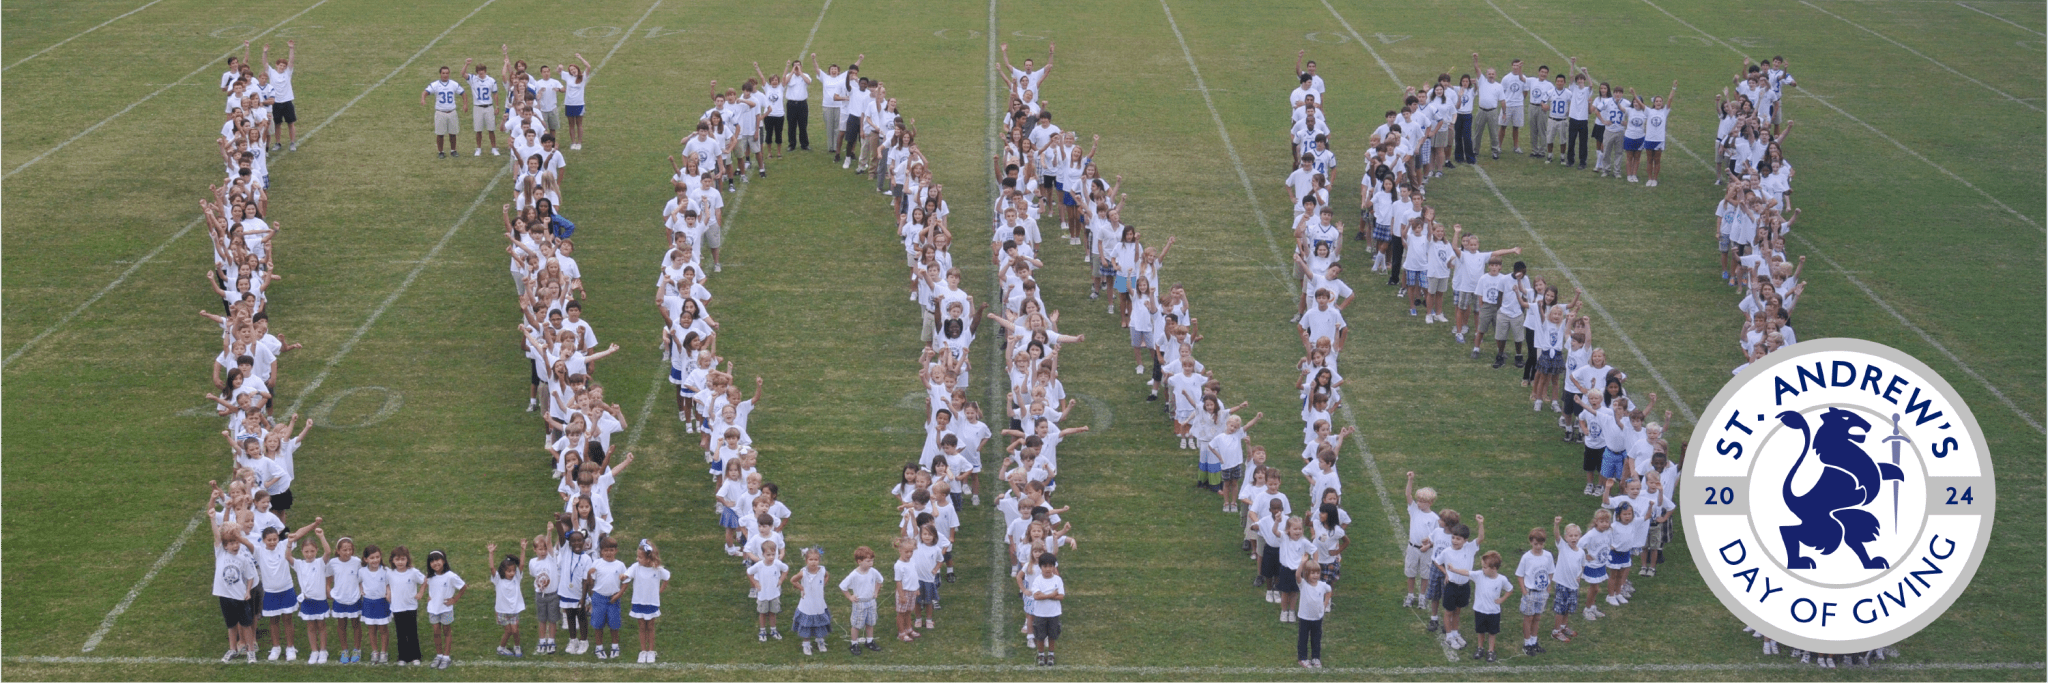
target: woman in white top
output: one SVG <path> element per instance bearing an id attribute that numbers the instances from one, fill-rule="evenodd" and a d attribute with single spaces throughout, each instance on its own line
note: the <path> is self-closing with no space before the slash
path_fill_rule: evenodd
<path id="1" fill-rule="evenodd" d="M 582 65 L 561 65 L 557 70 L 564 75 L 563 84 L 566 125 L 571 150 L 580 150 L 583 133 L 583 120 L 585 105 L 585 93 L 588 83 L 590 64 L 577 52 L 574 56 Z"/>
<path id="2" fill-rule="evenodd" d="M 1647 174 L 1646 187 L 1656 187 L 1661 169 L 1661 162 L 1669 116 L 1674 102 L 1677 89 L 1677 81 L 1674 80 L 1670 93 L 1667 97 L 1652 97 L 1647 106 L 1643 106 L 1639 100 L 1638 105 L 1646 115 L 1642 149 L 1647 151 Z"/>

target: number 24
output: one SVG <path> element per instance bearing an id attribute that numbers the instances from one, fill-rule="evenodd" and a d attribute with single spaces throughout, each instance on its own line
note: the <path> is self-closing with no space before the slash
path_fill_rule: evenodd
<path id="1" fill-rule="evenodd" d="M 1957 488 L 1951 487 L 1946 487 L 1949 497 L 1945 504 L 1950 505 L 1957 505 L 1959 500 L 1961 504 L 1973 504 L 1972 487 L 1965 487 L 1958 498 Z"/>

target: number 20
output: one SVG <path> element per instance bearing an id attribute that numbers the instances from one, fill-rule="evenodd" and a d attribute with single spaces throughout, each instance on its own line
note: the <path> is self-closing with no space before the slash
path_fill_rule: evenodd
<path id="1" fill-rule="evenodd" d="M 1949 497 L 1945 504 L 1950 505 L 1965 504 L 1973 504 L 1972 487 L 1965 487 L 1959 497 L 1956 488 L 1952 487 L 1946 487 Z"/>
<path id="2" fill-rule="evenodd" d="M 1717 489 L 1713 487 L 1706 487 L 1706 505 L 1724 505 L 1733 504 L 1734 495 L 1731 487 L 1721 487 Z"/>

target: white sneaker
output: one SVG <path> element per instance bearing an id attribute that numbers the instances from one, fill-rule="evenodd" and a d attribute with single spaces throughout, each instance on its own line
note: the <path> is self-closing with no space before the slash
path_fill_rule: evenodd
<path id="1" fill-rule="evenodd" d="M 722 263 L 714 262 L 714 272 L 722 272 Z"/>
<path id="2" fill-rule="evenodd" d="M 1630 175 L 1625 179 L 1630 183 L 1634 183 L 1638 182 L 1638 176 Z"/>
<path id="3" fill-rule="evenodd" d="M 1035 633 L 1027 633 L 1026 636 L 1027 648 L 1035 649 L 1036 645 Z"/>
<path id="4" fill-rule="evenodd" d="M 981 506 L 981 501 L 979 494 L 973 494 L 971 497 L 971 504 L 974 506 Z"/>
<path id="5" fill-rule="evenodd" d="M 1135 366 L 1135 373 L 1142 376 L 1144 373 L 1144 369 L 1142 365 Z"/>
<path id="6" fill-rule="evenodd" d="M 813 656 L 813 650 L 811 641 L 806 640 L 801 642 L 801 650 L 805 656 Z"/>
<path id="7" fill-rule="evenodd" d="M 1434 314 L 1426 314 L 1424 317 L 1425 324 L 1433 324 L 1437 321 Z"/>
<path id="8" fill-rule="evenodd" d="M 571 150 L 581 150 L 583 146 L 579 143 L 572 143 L 570 147 Z"/>
<path id="9" fill-rule="evenodd" d="M 295 647 L 290 647 L 285 650 L 284 661 L 297 661 L 298 651 Z"/>
<path id="10" fill-rule="evenodd" d="M 482 152 L 482 148 L 476 148 L 474 151 L 473 156 L 481 156 Z"/>
<path id="11" fill-rule="evenodd" d="M 1646 187 L 1654 187 L 1658 185 L 1658 181 L 1653 179 L 1649 180 L 1645 183 Z"/>
<path id="12" fill-rule="evenodd" d="M 1551 400 L 1551 408 L 1553 412 L 1562 413 L 1560 401 L 1556 400 Z"/>
<path id="13" fill-rule="evenodd" d="M 281 652 L 281 648 L 277 647 L 272 647 L 269 651 L 267 658 L 268 661 L 276 661 L 279 659 Z M 252 652 L 252 660 L 253 658 L 253 650 Z"/>
<path id="14" fill-rule="evenodd" d="M 1583 618 L 1587 621 L 1593 621 L 1597 619 L 1597 612 L 1592 606 L 1588 606 L 1583 611 Z"/>
<path id="15" fill-rule="evenodd" d="M 1532 411 L 1537 412 L 1541 412 L 1542 408 L 1542 401 L 1540 400 L 1533 401 Z"/>
<path id="16" fill-rule="evenodd" d="M 231 649 L 226 652 L 221 659 L 222 663 L 231 663 L 232 661 L 239 652 L 236 650 Z"/>
<path id="17" fill-rule="evenodd" d="M 493 156 L 500 156 L 501 154 L 498 148 L 493 147 L 491 151 Z"/>
<path id="18" fill-rule="evenodd" d="M 1617 596 L 1611 594 L 1605 597 L 1605 601 L 1610 605 L 1618 606 L 1621 604 L 1618 600 Z"/>

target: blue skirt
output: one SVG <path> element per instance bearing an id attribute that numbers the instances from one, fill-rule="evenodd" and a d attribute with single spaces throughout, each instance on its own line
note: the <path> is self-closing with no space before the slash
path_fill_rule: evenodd
<path id="1" fill-rule="evenodd" d="M 721 505 L 719 515 L 719 523 L 722 528 L 729 529 L 741 528 L 741 523 L 739 517 L 735 511 L 728 507 Z"/>
<path id="2" fill-rule="evenodd" d="M 826 638 L 832 631 L 832 619 L 828 608 L 826 612 L 818 614 L 808 614 L 798 611 L 795 618 L 794 623 L 798 636 L 805 639 Z"/>
<path id="3" fill-rule="evenodd" d="M 367 625 L 382 625 L 390 623 L 392 616 L 389 599 L 371 599 L 365 598 L 363 602 L 362 615 L 363 622 Z"/>
<path id="4" fill-rule="evenodd" d="M 363 602 L 359 598 L 358 602 L 352 603 L 342 603 L 338 601 L 333 601 L 331 610 L 333 618 L 342 619 L 351 619 L 360 617 L 363 610 Z"/>
<path id="5" fill-rule="evenodd" d="M 323 620 L 329 617 L 329 601 L 325 599 L 316 600 L 308 598 L 300 601 L 298 610 L 301 619 L 306 621 Z"/>
<path id="6" fill-rule="evenodd" d="M 279 616 L 296 612 L 299 600 L 296 590 L 288 587 L 285 591 L 273 592 L 265 591 L 263 595 L 261 615 L 266 617 Z"/>
<path id="7" fill-rule="evenodd" d="M 630 606 L 630 614 L 633 619 L 648 620 L 657 618 L 661 616 L 660 605 L 648 605 L 635 603 Z"/>

